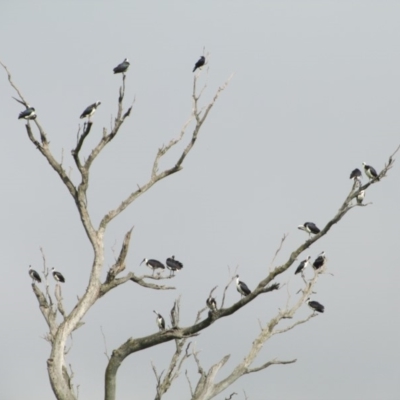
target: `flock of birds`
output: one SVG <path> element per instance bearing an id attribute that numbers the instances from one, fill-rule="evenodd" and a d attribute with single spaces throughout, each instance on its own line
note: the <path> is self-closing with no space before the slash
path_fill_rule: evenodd
<path id="1" fill-rule="evenodd" d="M 316 234 L 320 233 L 320 229 L 312 222 L 306 222 L 302 225 L 298 225 L 298 229 L 302 230 L 306 232 L 311 236 L 311 234 L 317 235 Z M 373 167 L 364 162 L 362 163 L 366 176 L 371 180 L 375 180 L 379 181 L 379 175 Z M 316 271 L 321 270 L 325 266 L 326 262 L 326 256 L 324 250 L 315 260 L 312 265 L 313 269 Z M 357 185 L 359 188 L 361 185 L 362 173 L 360 169 L 356 168 L 351 172 L 350 177 Z M 308 256 L 305 260 L 301 261 L 294 274 L 300 274 L 304 277 L 303 273 L 305 269 L 310 263 L 311 256 Z M 308 304 L 314 311 L 324 313 L 324 306 L 317 301 L 313 301 L 308 298 L 307 301 Z M 358 204 L 362 204 L 365 197 L 365 190 L 361 190 L 356 196 L 356 200 Z"/>
<path id="2" fill-rule="evenodd" d="M 175 259 L 175 255 L 166 259 L 166 265 L 157 260 L 144 258 L 140 264 L 144 264 L 153 271 L 152 277 L 157 269 L 164 270 L 169 269 L 170 273 L 170 277 L 183 268 L 183 263 Z M 321 231 L 314 222 L 306 222 L 302 225 L 298 225 L 298 229 L 305 231 L 310 235 L 315 235 L 321 232 Z M 326 264 L 326 255 L 324 250 L 317 257 L 312 264 L 312 268 L 316 271 L 323 270 Z M 239 279 L 239 275 L 236 275 L 236 289 L 243 296 L 248 296 L 251 292 L 247 285 Z M 375 169 L 363 162 L 363 165 L 366 176 L 371 180 L 379 180 L 379 176 Z M 306 301 L 309 307 L 315 312 L 323 313 L 325 309 L 323 305 L 316 301 L 309 298 Z M 295 271 L 295 275 L 300 273 L 304 279 L 304 271 L 310 263 L 311 257 L 310 255 L 300 263 Z M 212 313 L 218 311 L 216 299 L 210 294 L 206 301 L 207 306 Z M 361 184 L 362 172 L 357 168 L 350 173 L 350 178 L 357 182 L 360 187 Z M 157 315 L 156 322 L 160 331 L 165 330 L 165 321 L 161 314 L 154 310 L 152 311 Z M 114 69 L 114 73 L 121 73 L 125 72 L 129 66 L 129 62 L 126 58 L 123 62 Z M 32 279 L 32 283 L 36 282 L 41 283 L 41 278 L 38 272 L 33 269 L 29 265 L 29 274 Z M 65 283 L 65 278 L 61 273 L 52 268 L 52 275 L 57 282 Z M 361 204 L 365 196 L 364 189 L 356 197 L 357 203 Z M 204 65 L 204 57 L 196 63 L 194 70 L 200 66 Z M 81 117 L 90 116 L 91 112 L 88 107 L 84 112 Z"/>
<path id="3" fill-rule="evenodd" d="M 175 259 L 175 255 L 171 257 L 166 259 L 166 265 L 168 270 L 169 268 L 170 272 L 170 276 L 174 276 L 175 272 L 179 271 L 183 268 L 183 264 L 179 261 Z M 144 258 L 140 264 L 140 265 L 144 262 L 146 266 L 147 266 L 153 270 L 153 276 L 156 269 L 162 269 L 164 270 L 166 268 L 163 263 L 157 260 Z"/>
<path id="4" fill-rule="evenodd" d="M 36 282 L 41 283 L 41 278 L 39 274 L 36 270 L 32 269 L 31 264 L 29 267 L 29 274 L 32 279 L 33 283 L 36 281 Z M 58 282 L 65 283 L 65 279 L 63 275 L 59 272 L 54 269 L 56 268 L 52 268 L 52 274 L 54 279 Z"/>
<path id="5" fill-rule="evenodd" d="M 170 276 L 174 276 L 176 271 L 180 271 L 184 265 L 173 256 L 166 259 L 166 266 L 161 262 L 157 260 L 144 258 L 141 263 L 143 263 L 153 271 L 153 276 L 157 269 L 165 270 L 166 268 L 170 270 Z M 18 119 L 33 120 L 37 117 L 35 108 L 26 105 L 26 109 L 20 113 Z M 320 229 L 312 222 L 306 222 L 302 225 L 298 225 L 298 229 L 305 231 L 310 235 L 320 233 Z M 323 250 L 314 261 L 312 266 L 315 271 L 322 270 L 326 263 L 326 256 Z M 239 275 L 236 275 L 236 287 L 241 296 L 248 296 L 251 292 L 247 285 L 239 279 Z M 86 108 L 80 116 L 81 119 L 85 118 L 89 119 L 96 111 L 101 102 L 97 101 Z M 362 162 L 366 176 L 371 180 L 379 180 L 379 176 L 373 167 Z M 123 62 L 116 66 L 113 70 L 114 74 L 125 74 L 129 68 L 130 62 L 126 57 Z M 314 312 L 324 313 L 324 306 L 318 302 L 308 298 L 307 303 Z M 304 271 L 310 263 L 311 256 L 308 256 L 305 260 L 301 261 L 294 274 L 300 274 L 304 277 Z M 214 297 L 210 294 L 206 301 L 208 308 L 213 312 L 217 311 L 217 303 Z M 361 185 L 360 181 L 363 173 L 357 168 L 350 173 L 350 178 Z M 29 265 L 29 274 L 33 282 L 41 283 L 41 278 L 38 272 L 34 270 Z M 160 330 L 165 330 L 165 320 L 157 311 L 153 310 L 157 317 L 156 321 Z M 65 283 L 65 278 L 61 273 L 52 268 L 52 275 L 57 282 Z M 199 60 L 196 62 L 192 72 L 205 65 L 206 59 L 202 55 Z M 356 197 L 357 204 L 361 204 L 365 197 L 365 191 L 361 190 Z"/>
<path id="6" fill-rule="evenodd" d="M 16 99 L 20 103 L 25 105 L 26 109 L 19 114 L 18 119 L 32 120 L 36 119 L 37 116 L 35 108 L 28 105 Z M 79 119 L 88 118 L 90 121 L 90 117 L 96 112 L 97 108 L 101 103 L 99 100 L 86 108 L 81 115 Z M 124 76 L 129 68 L 130 64 L 129 60 L 126 57 L 123 62 L 116 66 L 113 70 L 114 74 L 118 74 L 122 73 Z M 204 56 L 201 56 L 199 60 L 195 64 L 193 71 L 194 72 L 199 68 L 205 65 L 206 60 Z"/>

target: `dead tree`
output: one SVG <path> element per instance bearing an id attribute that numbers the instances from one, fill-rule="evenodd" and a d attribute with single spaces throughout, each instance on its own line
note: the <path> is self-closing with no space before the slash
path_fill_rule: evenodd
<path id="1" fill-rule="evenodd" d="M 149 180 L 131 192 L 121 203 L 104 215 L 98 226 L 94 225 L 87 207 L 87 193 L 89 185 L 91 167 L 102 150 L 116 137 L 125 121 L 131 115 L 133 104 L 125 110 L 124 103 L 127 76 L 123 74 L 118 100 L 118 110 L 110 131 L 104 128 L 102 137 L 84 161 L 80 153 L 86 139 L 92 130 L 93 124 L 90 119 L 85 123 L 82 133 L 78 134 L 76 146 L 71 153 L 80 177 L 77 183 L 73 182 L 61 163 L 52 153 L 49 144 L 49 137 L 38 118 L 27 121 L 25 128 L 29 139 L 58 175 L 75 203 L 81 222 L 94 252 L 87 289 L 70 313 L 65 312 L 60 285 L 56 286 L 55 301 L 47 286 L 45 293 L 33 282 L 32 288 L 49 330 L 46 339 L 51 343 L 51 351 L 47 361 L 48 372 L 53 392 L 58 400 L 77 400 L 77 395 L 72 383 L 72 372 L 66 361 L 67 350 L 66 343 L 72 332 L 83 325 L 82 319 L 95 302 L 112 290 L 129 281 L 150 289 L 166 290 L 174 288 L 157 282 L 165 277 L 148 275 L 138 276 L 131 272 L 124 274 L 132 229 L 125 233 L 122 245 L 115 262 L 109 269 L 105 281 L 101 282 L 101 274 L 104 268 L 104 236 L 109 223 L 123 212 L 126 208 L 158 182 L 182 169 L 182 165 L 195 144 L 203 124 L 219 97 L 229 83 L 231 77 L 220 87 L 207 105 L 201 107 L 200 100 L 205 88 L 196 89 L 200 71 L 194 75 L 192 94 L 192 112 L 177 137 L 159 148 L 153 163 Z M 172 327 L 141 338 L 131 338 L 112 351 L 105 373 L 105 400 L 116 400 L 116 380 L 118 369 L 126 358 L 136 352 L 171 341 L 175 342 L 176 348 L 167 371 L 158 374 L 156 365 L 152 367 L 156 378 L 156 399 L 161 399 L 179 375 L 184 364 L 190 357 L 196 363 L 199 374 L 198 382 L 194 386 L 187 375 L 192 400 L 212 399 L 222 392 L 243 375 L 260 371 L 272 365 L 293 363 L 297 360 L 270 360 L 258 366 L 252 366 L 265 342 L 273 336 L 284 333 L 310 320 L 315 313 L 302 320 L 294 320 L 296 312 L 305 302 L 317 282 L 320 272 L 316 271 L 312 279 L 304 282 L 302 293 L 293 304 L 288 303 L 268 323 L 260 326 L 260 330 L 244 360 L 233 368 L 226 378 L 217 381 L 217 374 L 229 358 L 228 354 L 206 371 L 201 366 L 198 353 L 191 344 L 190 339 L 220 319 L 231 315 L 258 297 L 279 289 L 276 278 L 290 268 L 304 250 L 311 246 L 322 237 L 353 208 L 367 205 L 356 201 L 357 196 L 371 185 L 379 183 L 382 179 L 374 179 L 362 186 L 354 184 L 339 210 L 320 232 L 307 240 L 291 253 L 284 264 L 272 268 L 251 293 L 232 305 L 225 306 L 225 293 L 232 281 L 226 286 L 222 304 L 203 317 L 204 308 L 198 312 L 192 326 L 182 327 L 179 323 L 179 301 L 175 302 L 171 315 Z M 191 128 L 190 139 L 171 167 L 160 171 L 159 162 L 166 153 L 183 139 Z M 6 66 L 1 64 L 7 73 L 9 82 L 16 93 L 19 101 L 28 108 L 28 102 L 14 83 Z M 392 166 L 397 148 L 379 175 L 383 179 Z M 44 258 L 44 273 L 49 273 Z M 59 313 L 62 318 L 60 324 L 56 318 Z M 287 320 L 293 321 L 289 325 L 281 323 Z M 231 393 L 228 398 L 232 398 L 237 393 Z"/>

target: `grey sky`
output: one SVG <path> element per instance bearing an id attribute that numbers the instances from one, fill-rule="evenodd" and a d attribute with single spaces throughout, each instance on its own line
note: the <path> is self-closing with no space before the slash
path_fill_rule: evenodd
<path id="1" fill-rule="evenodd" d="M 267 274 L 270 262 L 284 232 L 290 234 L 276 262 L 280 263 L 308 236 L 295 227 L 309 219 L 321 227 L 334 215 L 352 186 L 347 176 L 364 161 L 380 170 L 400 141 L 400 51 L 399 1 L 274 1 L 130 2 L 117 0 L 89 2 L 4 1 L 0 16 L 1 60 L 8 66 L 17 85 L 36 110 L 48 134 L 53 152 L 59 159 L 64 148 L 64 166 L 74 166 L 69 152 L 75 143 L 80 113 L 90 104 L 100 99 L 91 135 L 84 148 L 85 155 L 115 114 L 120 77 L 112 75 L 112 69 L 126 57 L 132 62 L 127 81 L 126 105 L 136 96 L 133 112 L 117 139 L 103 152 L 93 167 L 89 198 L 90 210 L 96 221 L 150 175 L 150 168 L 158 147 L 177 136 L 191 109 L 192 68 L 205 47 L 210 52 L 207 99 L 234 71 L 235 77 L 214 108 L 182 172 L 162 182 L 135 203 L 111 225 L 106 238 L 108 267 L 113 261 L 112 245 L 119 247 L 124 233 L 134 224 L 128 270 L 146 272 L 140 261 L 145 257 L 163 260 L 173 254 L 184 263 L 184 269 L 175 279 L 176 292 L 151 292 L 127 283 L 98 302 L 85 318 L 86 326 L 76 332 L 68 360 L 73 365 L 82 400 L 102 399 L 106 361 L 100 327 L 105 331 L 109 352 L 130 337 L 147 335 L 157 330 L 153 308 L 167 316 L 175 298 L 182 294 L 182 324 L 191 324 L 213 286 L 218 285 L 217 301 L 229 277 L 228 268 L 239 266 L 239 274 L 251 289 Z M 398 357 L 400 329 L 399 305 L 400 165 L 396 163 L 388 178 L 367 191 L 365 200 L 374 205 L 354 209 L 304 256 L 327 252 L 330 273 L 319 280 L 315 298 L 326 306 L 325 314 L 294 330 L 268 341 L 259 358 L 259 364 L 271 358 L 299 359 L 293 366 L 278 366 L 239 380 L 228 392 L 245 390 L 249 399 L 314 400 L 352 399 L 397 399 L 400 392 Z M 58 268 L 68 280 L 62 290 L 68 311 L 86 287 L 92 252 L 72 201 L 62 183 L 27 139 L 24 124 L 16 119 L 22 108 L 10 98 L 14 95 L 2 71 L 0 82 L 2 137 L 0 167 L 3 185 L 2 208 L 3 286 L 0 375 L 2 379 L 0 399 L 53 399 L 45 367 L 50 347 L 41 337 L 47 330 L 29 283 L 28 264 L 42 271 L 40 245 L 44 248 L 49 266 Z M 286 301 L 286 289 L 261 297 L 229 319 L 221 320 L 195 339 L 205 368 L 230 352 L 233 355 L 220 376 L 224 376 L 245 355 L 259 330 L 258 318 L 265 323 Z M 154 399 L 154 382 L 150 359 L 163 371 L 172 352 L 172 343 L 127 358 L 118 375 L 118 399 Z M 188 399 L 190 394 L 183 378 L 164 399 Z M 288 283 L 293 298 L 301 285 L 292 268 L 277 280 Z M 228 293 L 228 305 L 239 299 L 233 286 Z M 190 361 L 186 367 L 196 376 L 195 367 Z M 307 306 L 298 315 L 308 316 Z"/>

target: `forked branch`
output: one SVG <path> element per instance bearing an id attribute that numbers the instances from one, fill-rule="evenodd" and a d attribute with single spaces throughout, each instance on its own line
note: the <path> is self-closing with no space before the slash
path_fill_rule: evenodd
<path id="1" fill-rule="evenodd" d="M 101 221 L 99 227 L 99 231 L 103 231 L 106 227 L 108 223 L 116 217 L 130 205 L 134 201 L 140 196 L 149 190 L 155 183 L 181 170 L 183 162 L 193 147 L 196 141 L 202 125 L 221 93 L 228 85 L 233 75 L 231 75 L 225 83 L 219 88 L 211 101 L 207 106 L 204 115 L 196 121 L 196 124 L 192 132 L 192 138 L 173 167 L 162 172 L 158 173 L 158 165 L 161 158 L 164 155 L 176 144 L 183 138 L 187 128 L 192 120 L 199 114 L 197 103 L 198 99 L 195 100 L 192 114 L 184 125 L 179 137 L 177 139 L 173 139 L 168 145 L 159 149 L 152 167 L 151 177 L 147 183 L 141 186 L 135 191 L 130 194 L 120 205 L 106 214 Z M 194 92 L 196 89 L 196 85 L 197 75 L 194 78 Z"/>

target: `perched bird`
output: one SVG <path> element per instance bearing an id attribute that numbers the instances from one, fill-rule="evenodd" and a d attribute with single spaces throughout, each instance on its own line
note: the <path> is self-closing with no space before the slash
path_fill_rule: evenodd
<path id="1" fill-rule="evenodd" d="M 146 266 L 152 269 L 153 271 L 153 276 L 156 269 L 165 269 L 165 267 L 161 262 L 157 260 L 144 258 L 140 265 L 144 262 Z"/>
<path id="2" fill-rule="evenodd" d="M 320 230 L 314 223 L 310 222 L 307 222 L 303 224 L 298 226 L 298 229 L 306 231 L 311 237 L 311 234 L 317 234 L 321 231 Z"/>
<path id="3" fill-rule="evenodd" d="M 359 180 L 362 176 L 362 175 L 361 171 L 357 168 L 353 170 L 350 175 L 350 179 Z"/>
<path id="4" fill-rule="evenodd" d="M 217 304 L 215 298 L 210 295 L 207 299 L 206 302 L 206 304 L 211 311 L 216 311 L 217 309 Z"/>
<path id="5" fill-rule="evenodd" d="M 308 304 L 310 308 L 312 308 L 314 312 L 318 312 L 323 313 L 324 311 L 324 306 L 318 302 L 316 301 L 311 301 L 309 297 L 307 300 L 307 304 Z"/>
<path id="6" fill-rule="evenodd" d="M 28 107 L 28 108 L 20 113 L 18 119 L 32 120 L 36 119 L 37 115 L 36 116 L 35 108 L 31 107 Z"/>
<path id="7" fill-rule="evenodd" d="M 63 275 L 59 272 L 54 269 L 56 268 L 52 268 L 52 274 L 54 278 L 57 282 L 60 282 L 64 283 L 65 281 L 65 279 Z"/>
<path id="8" fill-rule="evenodd" d="M 325 252 L 323 250 L 318 257 L 317 257 L 312 265 L 314 270 L 318 270 L 323 268 L 325 266 L 326 260 Z"/>
<path id="9" fill-rule="evenodd" d="M 178 271 L 182 269 L 183 268 L 183 264 L 180 261 L 176 260 L 175 261 L 175 256 L 170 257 L 172 258 L 167 258 L 166 263 L 167 268 L 170 270 L 170 275 L 174 275 L 176 271 Z"/>
<path id="10" fill-rule="evenodd" d="M 363 163 L 364 169 L 367 176 L 370 180 L 377 179 L 377 181 L 379 181 L 379 177 L 376 171 L 373 167 L 368 165 L 364 162 Z"/>
<path id="11" fill-rule="evenodd" d="M 305 260 L 301 261 L 301 262 L 297 268 L 294 274 L 303 273 L 304 270 L 308 265 L 311 258 L 311 256 L 308 256 Z"/>
<path id="12" fill-rule="evenodd" d="M 202 56 L 200 58 L 195 64 L 194 68 L 192 72 L 193 72 L 197 71 L 195 70 L 202 67 L 205 63 L 205 58 L 206 57 Z"/>
<path id="13" fill-rule="evenodd" d="M 250 294 L 251 292 L 247 285 L 243 282 L 239 280 L 239 275 L 236 275 L 236 284 L 237 290 L 242 296 L 246 296 Z"/>
<path id="14" fill-rule="evenodd" d="M 157 316 L 157 317 L 156 321 L 160 331 L 165 330 L 165 321 L 161 314 L 160 315 L 157 311 L 153 310 L 153 311 Z"/>
<path id="15" fill-rule="evenodd" d="M 356 197 L 357 202 L 358 204 L 362 204 L 363 201 L 365 197 L 365 191 L 363 190 L 361 191 L 360 191 Z"/>
<path id="16" fill-rule="evenodd" d="M 123 62 L 118 65 L 118 66 L 113 69 L 114 73 L 114 74 L 121 73 L 125 74 L 125 73 L 128 69 L 130 65 L 130 63 L 126 57 Z"/>
<path id="17" fill-rule="evenodd" d="M 96 101 L 98 102 L 92 104 L 86 108 L 83 112 L 80 117 L 80 119 L 82 119 L 86 117 L 90 118 L 96 111 L 97 107 L 102 103 L 100 101 Z"/>
<path id="18" fill-rule="evenodd" d="M 34 283 L 34 281 L 38 281 L 36 282 L 41 283 L 41 278 L 38 272 L 32 269 L 31 265 L 29 265 L 29 274 L 32 279 L 32 283 Z"/>

